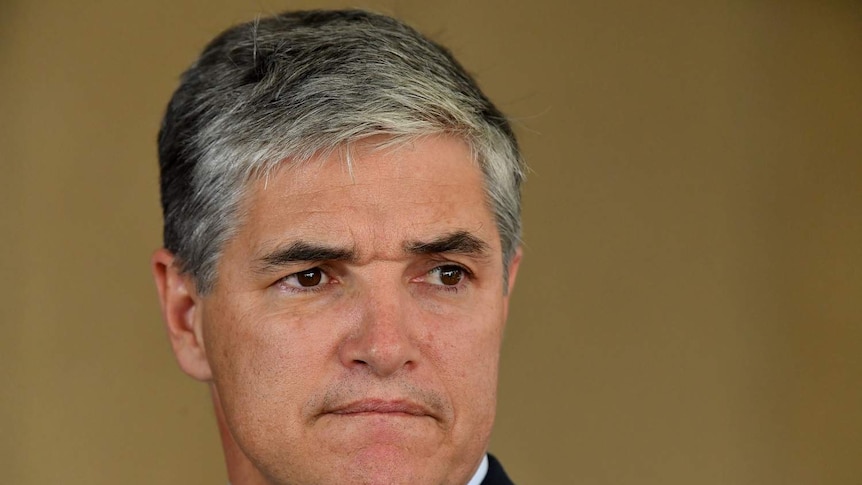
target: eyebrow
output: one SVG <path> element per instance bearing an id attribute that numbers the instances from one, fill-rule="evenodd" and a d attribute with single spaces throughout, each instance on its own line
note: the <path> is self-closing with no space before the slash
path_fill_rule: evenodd
<path id="1" fill-rule="evenodd" d="M 281 247 L 257 259 L 256 264 L 257 272 L 266 273 L 281 267 L 300 262 L 346 261 L 352 261 L 356 259 L 356 255 L 354 251 L 350 249 L 327 246 L 319 244 L 297 241 L 285 247 Z"/>
<path id="2" fill-rule="evenodd" d="M 470 233 L 465 231 L 459 231 L 447 234 L 427 242 L 419 241 L 407 242 L 404 246 L 404 251 L 410 254 L 421 255 L 451 253 L 479 256 L 483 256 L 488 252 L 489 246 L 484 241 Z"/>
<path id="3" fill-rule="evenodd" d="M 335 247 L 301 241 L 297 241 L 286 246 L 277 248 L 271 252 L 256 259 L 255 264 L 256 271 L 264 274 L 276 271 L 280 268 L 297 263 L 308 263 L 341 261 L 352 262 L 358 259 L 355 251 L 351 249 Z M 467 231 L 456 231 L 428 241 L 414 241 L 406 242 L 402 247 L 407 254 L 420 255 L 428 255 L 450 253 L 469 255 L 480 257 L 485 257 L 489 249 L 488 244 Z"/>

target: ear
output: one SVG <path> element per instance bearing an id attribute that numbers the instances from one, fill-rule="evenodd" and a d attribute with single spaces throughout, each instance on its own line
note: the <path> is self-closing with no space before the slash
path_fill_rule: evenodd
<path id="1" fill-rule="evenodd" d="M 522 247 L 519 246 L 516 250 L 509 264 L 508 273 L 508 282 L 507 295 L 511 294 L 514 288 L 515 282 L 520 264 L 522 259 L 523 253 Z"/>
<path id="2" fill-rule="evenodd" d="M 518 247 L 509 263 L 508 272 L 507 290 L 504 296 L 504 319 L 508 317 L 508 307 L 510 298 L 515 285 L 515 283 L 523 253 L 522 248 Z"/>
<path id="3" fill-rule="evenodd" d="M 163 317 L 174 354 L 182 370 L 193 378 L 204 381 L 211 381 L 212 373 L 206 355 L 203 338 L 201 300 L 197 294 L 192 277 L 181 272 L 174 255 L 165 248 L 156 251 L 151 258 L 151 267 L 157 288 Z"/>

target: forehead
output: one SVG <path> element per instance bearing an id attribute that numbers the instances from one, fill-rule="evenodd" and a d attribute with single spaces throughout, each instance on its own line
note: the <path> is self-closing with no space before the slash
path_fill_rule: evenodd
<path id="1" fill-rule="evenodd" d="M 492 213 L 488 205 L 483 174 L 468 145 L 459 139 L 446 136 L 422 137 L 392 146 L 382 146 L 378 143 L 364 143 L 298 164 L 286 163 L 269 174 L 249 183 L 242 205 L 240 228 L 236 238 L 252 237 L 255 250 L 283 243 L 285 239 L 310 238 L 323 242 L 360 246 L 371 242 L 376 248 L 401 246 L 404 240 L 429 238 L 442 232 L 465 231 L 481 236 L 491 248 L 500 247 Z"/>

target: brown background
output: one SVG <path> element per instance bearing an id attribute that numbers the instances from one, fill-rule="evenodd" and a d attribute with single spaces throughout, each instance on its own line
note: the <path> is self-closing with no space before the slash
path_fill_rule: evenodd
<path id="1" fill-rule="evenodd" d="M 533 172 L 525 192 L 525 260 L 504 347 L 499 415 L 492 448 L 520 484 L 853 484 L 862 481 L 862 77 L 862 5 L 852 1 L 641 2 L 637 1 L 396 1 L 310 2 L 179 0 L 117 1 L 1 1 L 0 6 L 0 272 L 0 482 L 15 484 L 220 484 L 226 480 L 206 388 L 179 373 L 162 330 L 147 259 L 160 240 L 155 137 L 160 117 L 179 74 L 209 38 L 230 24 L 290 7 L 358 5 L 398 15 L 452 48 L 504 111 L 513 116 Z"/>

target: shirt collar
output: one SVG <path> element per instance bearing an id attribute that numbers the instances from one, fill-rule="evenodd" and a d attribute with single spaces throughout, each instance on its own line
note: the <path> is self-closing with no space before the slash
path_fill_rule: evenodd
<path id="1" fill-rule="evenodd" d="M 476 472 L 470 480 L 466 485 L 480 485 L 485 478 L 487 474 L 489 465 L 487 454 L 485 454 Z"/>

